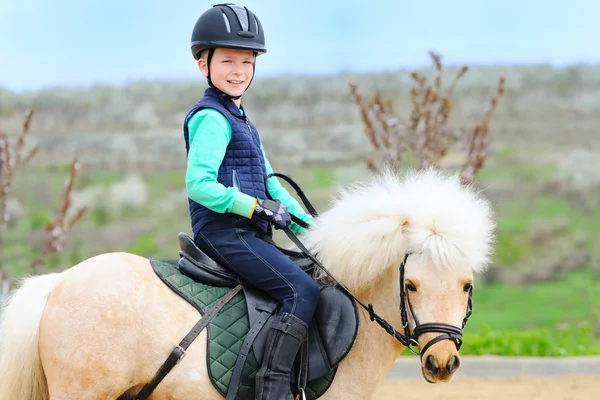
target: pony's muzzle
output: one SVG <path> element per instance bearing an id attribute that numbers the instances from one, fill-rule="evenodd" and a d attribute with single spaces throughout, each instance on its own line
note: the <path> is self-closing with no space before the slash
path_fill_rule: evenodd
<path id="1" fill-rule="evenodd" d="M 446 382 L 450 380 L 452 376 L 460 367 L 461 363 L 460 357 L 457 353 L 452 354 L 452 353 L 441 354 L 431 354 L 424 357 L 422 368 L 423 368 L 424 376 L 427 381 L 431 383 L 440 382 Z"/>
<path id="2" fill-rule="evenodd" d="M 430 374 L 435 375 L 439 373 L 441 369 L 436 365 L 438 364 L 433 355 L 429 355 L 426 360 L 425 367 Z M 460 366 L 460 359 L 456 356 L 452 356 L 449 361 L 445 368 L 449 374 L 452 374 L 458 370 Z"/>

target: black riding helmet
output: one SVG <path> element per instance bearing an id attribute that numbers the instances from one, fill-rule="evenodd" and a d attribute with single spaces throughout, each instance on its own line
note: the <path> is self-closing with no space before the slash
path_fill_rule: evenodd
<path id="1" fill-rule="evenodd" d="M 214 87 L 210 78 L 210 63 L 216 47 L 246 50 L 252 50 L 256 56 L 266 53 L 265 36 L 260 21 L 252 12 L 245 7 L 235 5 L 231 3 L 216 4 L 200 16 L 194 27 L 191 38 L 191 51 L 195 60 L 199 60 L 202 51 L 208 48 L 207 65 L 209 69 L 208 82 L 210 86 Z"/>

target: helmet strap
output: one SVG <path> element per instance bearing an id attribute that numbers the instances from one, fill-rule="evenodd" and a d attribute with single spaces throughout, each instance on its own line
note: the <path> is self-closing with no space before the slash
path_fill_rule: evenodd
<path id="1" fill-rule="evenodd" d="M 207 60 L 207 70 L 208 72 L 207 77 L 207 81 L 209 86 L 214 88 L 217 89 L 213 84 L 210 75 L 210 64 L 214 54 L 215 50 L 215 48 L 210 48 L 208 49 Z"/>

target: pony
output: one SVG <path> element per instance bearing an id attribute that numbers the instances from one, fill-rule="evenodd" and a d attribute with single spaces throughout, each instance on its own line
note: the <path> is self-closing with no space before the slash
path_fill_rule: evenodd
<path id="1" fill-rule="evenodd" d="M 96 255 L 60 272 L 24 278 L 4 303 L 0 326 L 0 400 L 19 400 L 116 399 L 133 398 L 155 374 L 173 347 L 198 320 L 198 312 L 157 278 L 146 257 L 121 252 Z M 404 328 L 410 336 L 424 326 L 445 326 L 460 333 L 470 306 L 475 274 L 486 270 L 493 252 L 495 226 L 490 202 L 471 185 L 463 185 L 457 175 L 433 169 L 399 172 L 389 170 L 339 190 L 328 208 L 300 239 L 326 269 L 361 301 L 369 303 L 396 331 Z M 334 380 L 321 399 L 372 399 L 399 355 L 408 347 L 370 320 L 368 311 L 359 310 L 360 327 L 353 348 L 339 366 Z M 186 355 L 153 391 L 150 400 L 223 399 L 211 384 L 207 369 L 206 351 L 207 337 L 204 330 L 190 346 Z M 451 334 L 438 335 L 443 329 L 423 329 L 410 341 L 421 351 L 421 371 L 425 380 L 432 383 L 450 381 L 460 366 L 459 343 Z"/>

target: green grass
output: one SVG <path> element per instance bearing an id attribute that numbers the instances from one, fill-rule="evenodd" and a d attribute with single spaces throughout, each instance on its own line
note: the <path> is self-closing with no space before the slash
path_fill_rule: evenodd
<path id="1" fill-rule="evenodd" d="M 524 331 L 518 330 L 495 330 L 488 328 L 483 328 L 477 333 L 465 332 L 461 355 L 489 355 L 543 357 L 552 356 L 567 356 L 600 355 L 600 341 L 595 337 L 591 324 L 580 324 L 572 326 L 566 326 L 558 328 L 544 328 Z"/>
<path id="2" fill-rule="evenodd" d="M 151 234 L 142 234 L 127 250 L 128 252 L 139 255 L 148 257 L 151 256 L 157 256 L 160 250 L 156 242 L 155 236 Z"/>
<path id="3" fill-rule="evenodd" d="M 558 277 L 555 281 L 515 287 L 504 285 L 478 285 L 473 297 L 474 305 L 474 312 L 465 328 L 463 354 L 485 354 L 515 356 L 567 356 L 600 354 L 600 332 L 593 330 L 599 328 L 600 320 L 600 288 L 596 283 L 600 278 L 595 271 L 579 271 L 567 275 Z"/>
<path id="4" fill-rule="evenodd" d="M 562 324 L 577 324 L 581 322 L 591 322 L 599 318 L 597 314 L 600 310 L 600 287 L 597 283 L 600 279 L 598 273 L 591 271 L 579 271 L 558 277 L 553 281 L 524 286 L 493 285 L 477 284 L 473 296 L 474 312 L 468 323 L 466 330 L 476 331 L 484 326 L 496 330 L 552 328 Z"/>
<path id="5" fill-rule="evenodd" d="M 596 231 L 600 223 L 600 213 L 589 213 L 582 210 L 563 198 L 556 195 L 541 195 L 529 198 L 525 198 L 503 199 L 495 204 L 498 215 L 498 226 L 500 230 L 518 234 L 526 232 L 528 227 L 533 220 L 547 220 L 559 217 L 568 221 L 571 228 L 582 228 L 588 231 Z"/>
<path id="6" fill-rule="evenodd" d="M 504 285 L 478 285 L 474 293 L 474 312 L 465 327 L 461 355 L 529 356 L 534 357 L 560 356 L 600 355 L 600 287 L 594 283 L 600 278 L 596 273 L 582 271 L 558 278 L 555 282 L 539 283 L 525 287 L 512 287 Z M 406 351 L 406 355 L 412 354 Z"/>
<path id="7" fill-rule="evenodd" d="M 600 223 L 600 212 L 591 213 L 584 210 L 558 195 L 546 194 L 528 198 L 518 198 L 495 200 L 495 206 L 498 226 L 495 253 L 495 264 L 510 268 L 520 261 L 527 261 L 531 265 L 535 265 L 537 260 L 559 250 L 549 246 L 545 248 L 539 244 L 535 243 L 532 237 L 536 233 L 531 224 L 542 222 L 549 226 L 566 223 L 564 231 L 555 240 L 560 239 L 560 247 L 574 245 L 575 239 L 583 237 L 586 243 L 585 247 L 592 254 L 597 254 L 595 249 Z M 545 240 L 546 246 L 551 242 Z"/>
<path id="8" fill-rule="evenodd" d="M 154 199 L 162 197 L 173 191 L 177 191 L 185 189 L 185 170 L 164 170 L 159 173 L 152 171 L 142 174 L 142 177 L 148 185 L 150 189 L 150 196 Z"/>
<path id="9" fill-rule="evenodd" d="M 302 189 L 305 190 L 316 190 L 327 189 L 332 187 L 337 183 L 336 174 L 336 170 L 333 168 L 326 168 L 321 167 L 313 169 L 312 181 L 309 187 Z"/>

